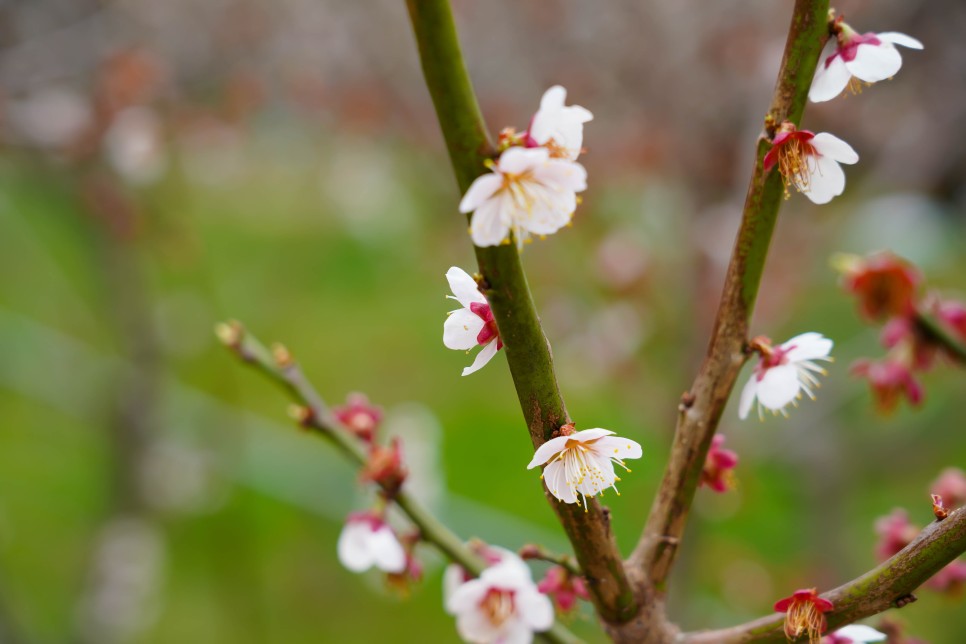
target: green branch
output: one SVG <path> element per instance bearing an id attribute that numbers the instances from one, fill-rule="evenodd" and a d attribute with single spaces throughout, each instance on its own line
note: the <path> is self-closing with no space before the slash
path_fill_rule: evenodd
<path id="1" fill-rule="evenodd" d="M 966 347 L 940 320 L 926 312 L 918 311 L 915 316 L 915 321 L 931 340 L 940 345 L 955 359 L 962 364 L 966 364 Z"/>

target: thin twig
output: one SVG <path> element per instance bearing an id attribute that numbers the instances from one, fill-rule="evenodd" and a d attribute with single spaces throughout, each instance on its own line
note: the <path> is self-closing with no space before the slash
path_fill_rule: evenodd
<path id="1" fill-rule="evenodd" d="M 948 354 L 960 363 L 966 364 L 966 344 L 962 343 L 942 322 L 927 312 L 918 311 L 915 316 L 915 321 L 920 327 L 932 340 L 941 345 L 947 350 Z"/>

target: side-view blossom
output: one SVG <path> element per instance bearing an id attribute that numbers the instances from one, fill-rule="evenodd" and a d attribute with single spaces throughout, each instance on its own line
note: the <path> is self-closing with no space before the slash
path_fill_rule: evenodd
<path id="1" fill-rule="evenodd" d="M 561 428 L 559 436 L 544 443 L 536 451 L 527 468 L 531 469 L 546 464 L 542 477 L 552 495 L 566 503 L 578 503 L 577 493 L 581 493 L 586 508 L 586 496 L 596 496 L 612 486 L 616 491 L 615 484 L 619 479 L 614 470 L 614 462 L 630 472 L 624 463 L 624 459 L 633 459 L 642 457 L 642 446 L 633 440 L 616 436 L 614 432 L 605 429 L 595 428 L 576 432 L 571 424 Z"/>
<path id="2" fill-rule="evenodd" d="M 514 555 L 512 559 L 508 558 L 482 572 L 479 578 L 469 580 L 459 586 L 446 600 L 446 611 L 456 616 L 456 625 L 460 636 L 467 642 L 484 643 L 526 644 L 532 641 L 534 632 L 546 631 L 552 626 L 554 617 L 552 604 L 549 598 L 539 592 L 531 577 L 528 567 Z"/>
<path id="3" fill-rule="evenodd" d="M 471 540 L 468 545 L 473 552 L 479 556 L 491 567 L 503 562 L 507 562 L 521 566 L 529 575 L 529 569 L 526 563 L 514 552 L 504 548 L 487 544 L 477 540 Z M 446 567 L 443 577 L 443 592 L 444 606 L 448 604 L 450 598 L 461 585 L 475 578 L 474 576 L 457 563 L 451 563 Z"/>
<path id="4" fill-rule="evenodd" d="M 512 234 L 519 247 L 532 235 L 551 235 L 569 223 L 577 205 L 577 193 L 586 189 L 586 171 L 580 164 L 565 159 L 553 158 L 546 147 L 527 148 L 515 146 L 505 150 L 496 162 L 491 164 L 492 171 L 476 179 L 461 200 L 459 208 L 462 213 L 473 213 L 470 229 L 474 245 L 482 247 L 501 245 Z"/>
<path id="5" fill-rule="evenodd" d="M 819 360 L 830 361 L 833 342 L 819 333 L 809 332 L 794 337 L 774 348 L 766 337 L 758 337 L 750 344 L 761 356 L 751 377 L 742 391 L 739 403 L 739 418 L 745 419 L 757 398 L 759 417 L 764 418 L 763 409 L 788 416 L 785 408 L 800 399 L 802 392 L 815 400 L 813 389 L 820 386 L 816 376 L 827 372 L 814 361 Z"/>
<path id="6" fill-rule="evenodd" d="M 922 43 L 916 39 L 902 33 L 892 32 L 859 34 L 840 19 L 833 26 L 837 38 L 829 41 L 819 61 L 809 93 L 810 100 L 814 102 L 828 101 L 836 97 L 849 87 L 854 94 L 861 91 L 861 82 L 871 84 L 893 77 L 900 69 L 903 61 L 895 45 L 919 50 L 923 49 Z"/>
<path id="7" fill-rule="evenodd" d="M 815 204 L 826 204 L 845 190 L 845 175 L 839 163 L 852 164 L 858 162 L 858 155 L 849 144 L 829 133 L 814 133 L 808 130 L 798 130 L 792 122 L 784 121 L 778 129 L 772 141 L 773 146 L 764 157 L 763 168 L 766 172 L 777 166 L 785 184 L 788 197 L 787 186 L 792 185 Z"/>
<path id="8" fill-rule="evenodd" d="M 839 254 L 832 258 L 832 264 L 842 275 L 842 287 L 856 297 L 860 312 L 868 320 L 873 321 L 892 316 L 902 316 L 907 315 L 914 310 L 916 294 L 923 280 L 921 272 L 912 264 L 890 252 L 886 251 L 872 254 L 865 257 L 849 254 Z"/>
<path id="9" fill-rule="evenodd" d="M 829 601 L 818 596 L 816 588 L 796 590 L 791 596 L 778 601 L 774 606 L 774 611 L 786 613 L 784 625 L 784 630 L 788 639 L 793 641 L 803 634 L 807 633 L 810 644 L 819 644 L 822 635 L 827 629 L 827 623 L 824 613 L 833 610 L 833 604 Z"/>
<path id="10" fill-rule="evenodd" d="M 583 124 L 592 120 L 593 116 L 589 110 L 577 105 L 565 106 L 567 90 L 558 84 L 547 90 L 542 97 L 539 109 L 533 117 L 526 135 L 526 147 L 544 146 L 549 149 L 551 156 L 575 161 L 582 151 L 583 135 Z"/>
<path id="11" fill-rule="evenodd" d="M 476 346 L 483 346 L 471 366 L 464 368 L 462 372 L 463 377 L 484 367 L 503 346 L 492 311 L 486 299 L 471 276 L 458 267 L 452 267 L 445 273 L 453 295 L 446 297 L 458 301 L 463 307 L 450 312 L 444 324 L 443 342 L 447 348 L 467 351 Z"/>
<path id="12" fill-rule="evenodd" d="M 822 644 L 864 644 L 882 641 L 886 640 L 887 635 L 869 626 L 857 624 L 852 624 L 841 628 L 835 631 L 824 638 Z"/>
<path id="13" fill-rule="evenodd" d="M 909 365 L 900 360 L 887 357 L 878 361 L 863 359 L 858 360 L 850 367 L 850 372 L 855 375 L 866 378 L 871 386 L 877 409 L 884 414 L 889 414 L 895 410 L 903 396 L 914 406 L 921 404 L 925 395 L 923 387 L 917 379 Z"/>
<path id="14" fill-rule="evenodd" d="M 723 493 L 735 487 L 734 470 L 738 463 L 738 455 L 733 451 L 722 447 L 725 440 L 724 434 L 715 434 L 703 467 L 699 485 L 707 486 L 716 492 Z"/>
<path id="15" fill-rule="evenodd" d="M 337 549 L 339 561 L 349 570 L 355 572 L 363 572 L 374 566 L 387 573 L 403 573 L 407 568 L 407 556 L 403 546 L 390 526 L 377 514 L 373 512 L 350 513 L 338 540 Z"/>
<path id="16" fill-rule="evenodd" d="M 539 591 L 552 598 L 558 613 L 565 614 L 574 611 L 577 607 L 578 599 L 589 600 L 589 595 L 583 577 L 573 574 L 562 566 L 556 565 L 549 568 L 544 577 L 537 585 Z"/>

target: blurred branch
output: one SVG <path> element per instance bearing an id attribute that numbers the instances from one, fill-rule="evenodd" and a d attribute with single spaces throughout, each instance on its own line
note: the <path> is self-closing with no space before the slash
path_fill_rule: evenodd
<path id="1" fill-rule="evenodd" d="M 915 315 L 915 321 L 919 326 L 929 337 L 932 340 L 946 349 L 950 356 L 962 364 L 966 364 L 966 346 L 956 338 L 954 334 L 950 332 L 942 322 L 935 317 L 923 311 L 917 311 Z"/>
<path id="2" fill-rule="evenodd" d="M 537 447 L 570 420 L 556 380 L 549 343 L 543 332 L 516 246 L 508 245 L 475 249 L 484 291 L 493 311 L 506 352 L 507 360 L 533 445 Z M 407 4 L 417 43 L 422 67 L 460 189 L 465 192 L 475 178 L 485 172 L 484 161 L 495 154 L 464 65 L 451 10 L 447 0 L 408 0 Z M 545 490 L 545 494 L 556 512 L 572 544 L 581 569 L 585 572 L 593 601 L 601 617 L 608 623 L 622 623 L 636 615 L 640 606 L 625 572 L 621 556 L 610 528 L 609 516 L 596 500 L 588 501 L 586 511 L 577 504 L 561 504 Z"/>
<path id="3" fill-rule="evenodd" d="M 656 588 L 663 591 L 678 550 L 703 465 L 722 413 L 747 355 L 744 348 L 766 257 L 784 192 L 782 179 L 778 172 L 764 172 L 762 160 L 771 147 L 771 130 L 759 136 L 755 164 L 712 335 L 705 359 L 692 386 L 682 399 L 670 459 L 640 540 L 628 563 L 629 569 L 645 571 Z M 783 59 L 766 124 L 766 131 L 785 119 L 799 125 L 820 53 L 827 38 L 828 0 L 796 0 Z"/>
<path id="4" fill-rule="evenodd" d="M 223 343 L 243 361 L 255 368 L 285 390 L 290 397 L 308 410 L 308 414 L 299 418 L 303 426 L 329 439 L 357 466 L 364 466 L 368 459 L 365 449 L 358 439 L 342 428 L 320 396 L 287 351 L 274 353 L 267 348 L 255 337 L 246 331 L 240 323 L 232 322 L 218 327 L 218 334 Z M 459 564 L 474 575 L 479 575 L 486 567 L 486 563 L 465 545 L 463 541 L 436 518 L 406 490 L 405 486 L 393 495 L 393 499 L 398 506 L 419 529 L 423 540 L 435 546 L 452 561 Z M 580 641 L 560 624 L 556 622 L 549 631 L 539 634 L 549 642 L 571 644 Z"/>
<path id="5" fill-rule="evenodd" d="M 924 529 L 908 546 L 891 558 L 865 574 L 821 596 L 834 604 L 834 609 L 826 614 L 830 630 L 898 606 L 897 600 L 908 600 L 914 590 L 944 567 L 966 551 L 966 508 L 961 508 L 940 521 L 935 521 Z M 745 642 L 786 642 L 783 629 L 784 615 L 778 613 L 741 625 L 725 629 L 682 634 L 678 641 L 684 644 L 735 644 Z"/>

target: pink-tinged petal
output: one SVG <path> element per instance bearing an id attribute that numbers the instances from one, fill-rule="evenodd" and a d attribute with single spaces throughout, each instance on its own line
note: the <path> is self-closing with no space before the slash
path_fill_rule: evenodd
<path id="1" fill-rule="evenodd" d="M 476 178 L 463 197 L 459 205 L 460 212 L 465 214 L 475 210 L 492 197 L 499 191 L 503 184 L 503 178 L 500 174 L 491 172 Z"/>
<path id="2" fill-rule="evenodd" d="M 369 569 L 374 564 L 374 558 L 369 545 L 369 538 L 371 530 L 367 523 L 359 522 L 349 522 L 344 526 L 337 543 L 337 552 L 339 560 L 348 570 L 359 573 Z"/>
<path id="3" fill-rule="evenodd" d="M 457 564 L 450 564 L 445 569 L 442 582 L 444 609 L 448 606 L 451 598 L 458 588 L 468 581 L 466 578 L 466 572 L 462 567 Z"/>
<path id="4" fill-rule="evenodd" d="M 472 365 L 463 369 L 462 376 L 467 376 L 477 371 L 486 365 L 497 353 L 497 340 L 494 339 L 482 348 L 482 349 L 477 355 Z"/>
<path id="5" fill-rule="evenodd" d="M 883 641 L 887 639 L 887 635 L 869 626 L 856 624 L 852 624 L 841 628 L 835 631 L 834 635 L 850 639 L 857 644 L 863 644 Z"/>
<path id="6" fill-rule="evenodd" d="M 561 460 L 550 463 L 544 470 L 544 480 L 547 487 L 551 494 L 564 503 L 577 503 L 576 490 L 568 483 L 565 463 Z"/>
<path id="7" fill-rule="evenodd" d="M 823 156 L 828 157 L 840 163 L 851 164 L 857 163 L 859 158 L 854 149 L 847 143 L 841 139 L 829 133 L 819 133 L 814 136 L 811 143 L 818 153 Z"/>
<path id="8" fill-rule="evenodd" d="M 457 301 L 465 308 L 470 308 L 471 303 L 475 302 L 480 303 L 486 303 L 486 299 L 479 290 L 476 282 L 470 275 L 461 269 L 454 266 L 447 271 L 446 276 L 448 282 L 452 293 Z"/>
<path id="9" fill-rule="evenodd" d="M 802 193 L 814 203 L 820 205 L 830 202 L 833 198 L 842 194 L 845 186 L 845 177 L 844 172 L 836 161 L 829 157 L 813 157 L 810 165 L 811 175 L 807 186 L 802 187 Z"/>
<path id="10" fill-rule="evenodd" d="M 502 195 L 496 195 L 476 209 L 471 219 L 471 236 L 474 244 L 479 247 L 496 246 L 501 244 L 508 236 L 510 232 L 509 216 L 506 211 L 506 197 Z"/>
<path id="11" fill-rule="evenodd" d="M 821 597 L 816 597 L 812 600 L 814 605 L 819 611 L 824 612 L 828 612 L 833 610 L 834 606 L 832 602 L 828 600 Z"/>
<path id="12" fill-rule="evenodd" d="M 871 83 L 882 81 L 895 75 L 901 67 L 902 63 L 901 56 L 896 48 L 890 44 L 883 44 L 878 45 L 868 44 L 862 44 L 858 46 L 855 57 L 852 61 L 846 62 L 846 66 L 853 75 L 863 81 Z"/>
<path id="13" fill-rule="evenodd" d="M 757 392 L 758 401 L 766 408 L 777 411 L 783 408 L 794 400 L 800 391 L 800 384 L 796 367 L 790 363 L 769 368 L 758 383 Z"/>
<path id="14" fill-rule="evenodd" d="M 552 458 L 554 455 L 563 450 L 567 442 L 570 437 L 564 436 L 560 436 L 549 440 L 544 443 L 536 450 L 530 463 L 528 464 L 527 469 L 532 469 L 537 466 L 542 465 Z"/>
<path id="15" fill-rule="evenodd" d="M 516 175 L 532 170 L 537 166 L 547 161 L 549 157 L 549 151 L 545 148 L 525 148 L 516 146 L 509 148 L 502 153 L 497 165 L 500 173 Z"/>
<path id="16" fill-rule="evenodd" d="M 756 375 L 754 372 L 744 387 L 740 396 L 739 405 L 739 418 L 743 420 L 746 419 L 756 396 L 758 383 Z"/>
<path id="17" fill-rule="evenodd" d="M 587 189 L 587 171 L 580 163 L 561 159 L 551 159 L 533 170 L 533 175 L 536 180 L 542 183 L 549 184 L 553 187 L 567 189 L 577 193 Z"/>
<path id="18" fill-rule="evenodd" d="M 507 620 L 502 626 L 502 634 L 498 640 L 499 644 L 530 644 L 533 640 L 533 631 L 523 620 L 523 615 L 514 615 Z"/>
<path id="19" fill-rule="evenodd" d="M 468 350 L 478 345 L 477 337 L 484 325 L 483 319 L 466 309 L 459 309 L 449 314 L 444 323 L 443 343 L 447 348 L 455 350 Z"/>
<path id="20" fill-rule="evenodd" d="M 841 56 L 835 56 L 827 65 L 820 61 L 809 92 L 809 99 L 813 102 L 823 102 L 836 98 L 845 90 L 852 76 Z"/>
<path id="21" fill-rule="evenodd" d="M 478 608 L 474 608 L 457 614 L 456 618 L 457 624 L 457 630 L 463 640 L 467 642 L 486 644 L 499 642 L 503 632 L 502 623 L 499 627 L 492 623 L 487 615 Z"/>
<path id="22" fill-rule="evenodd" d="M 820 359 L 828 357 L 834 345 L 833 341 L 815 332 L 808 332 L 796 336 L 790 339 L 781 345 L 782 348 L 787 350 L 786 357 L 791 362 Z"/>
<path id="23" fill-rule="evenodd" d="M 914 49 L 920 50 L 924 48 L 923 44 L 918 40 L 908 35 L 897 32 L 886 32 L 877 34 L 878 39 L 881 41 Z"/>
<path id="24" fill-rule="evenodd" d="M 620 459 L 620 460 L 641 458 L 643 454 L 641 445 L 635 441 L 626 438 L 615 436 L 609 436 L 600 439 L 593 444 L 594 451 L 605 457 Z"/>
<path id="25" fill-rule="evenodd" d="M 529 588 L 517 595 L 518 610 L 524 622 L 534 631 L 546 631 L 553 625 L 554 615 L 552 601 L 546 596 Z"/>
<path id="26" fill-rule="evenodd" d="M 457 588 L 452 593 L 446 602 L 445 610 L 451 614 L 460 613 L 467 611 L 473 611 L 485 595 L 488 589 L 488 585 L 478 579 L 473 579 L 463 583 Z"/>
<path id="27" fill-rule="evenodd" d="M 384 526 L 371 536 L 369 545 L 372 552 L 375 565 L 382 571 L 392 573 L 400 573 L 405 570 L 407 564 L 405 551 L 393 532 L 388 526 Z"/>

